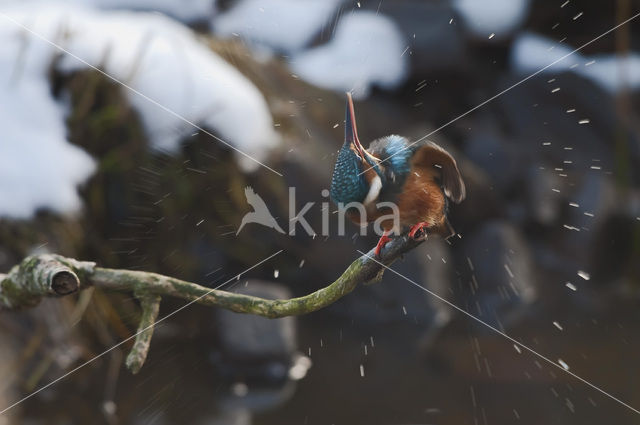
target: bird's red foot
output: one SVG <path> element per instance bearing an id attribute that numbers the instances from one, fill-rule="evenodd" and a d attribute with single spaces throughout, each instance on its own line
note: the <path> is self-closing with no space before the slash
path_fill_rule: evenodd
<path id="1" fill-rule="evenodd" d="M 375 257 L 380 258 L 381 254 L 380 256 L 382 248 L 389 242 L 393 239 L 388 236 L 390 232 L 386 231 L 385 231 L 379 240 L 374 252 L 375 253 Z"/>
<path id="2" fill-rule="evenodd" d="M 409 232 L 409 237 L 410 237 L 417 240 L 426 238 L 427 236 L 427 231 L 426 231 L 430 226 L 430 224 L 426 222 L 420 222 L 411 227 L 410 231 Z"/>

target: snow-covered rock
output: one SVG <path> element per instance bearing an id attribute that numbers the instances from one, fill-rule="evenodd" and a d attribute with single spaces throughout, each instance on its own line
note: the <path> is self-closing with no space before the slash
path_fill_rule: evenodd
<path id="1" fill-rule="evenodd" d="M 373 12 L 365 11 L 348 12 L 341 16 L 332 34 L 334 18 L 343 0 L 242 0 L 227 12 L 216 16 L 212 22 L 212 28 L 217 35 L 224 37 L 240 37 L 257 53 L 278 51 L 287 55 L 292 72 L 308 82 L 323 88 L 339 91 L 353 91 L 355 97 L 365 97 L 374 84 L 384 88 L 394 88 L 403 82 L 408 74 L 408 49 L 402 32 L 390 18 Z M 323 39 L 329 39 L 328 43 L 306 50 L 314 37 L 324 33 Z"/>
<path id="2" fill-rule="evenodd" d="M 521 73 L 532 73 L 544 68 L 545 73 L 555 73 L 565 71 L 570 71 L 589 79 L 610 93 L 614 93 L 625 87 L 632 89 L 640 89 L 640 55 L 633 53 L 623 57 L 612 54 L 603 54 L 591 56 L 585 56 L 578 52 L 571 54 L 573 48 L 542 36 L 530 33 L 521 34 L 514 42 L 511 52 L 511 65 L 514 70 Z"/>
<path id="3" fill-rule="evenodd" d="M 69 72 L 96 66 L 130 87 L 122 89 L 140 116 L 153 147 L 170 151 L 175 151 L 184 137 L 196 131 L 189 122 L 214 130 L 227 143 L 259 161 L 263 161 L 268 151 L 277 145 L 278 140 L 265 99 L 253 84 L 199 41 L 189 29 L 170 19 L 156 14 L 129 12 L 103 12 L 68 4 L 64 8 L 46 3 L 26 2 L 6 5 L 0 9 L 0 76 L 3 92 L 0 99 L 0 215 L 21 218 L 29 218 L 36 208 L 49 208 L 58 212 L 76 211 L 80 205 L 75 187 L 89 177 L 95 166 L 87 154 L 67 142 L 65 123 L 66 105 L 52 98 L 47 74 L 53 58 L 61 53 L 52 43 L 62 46 L 67 52 L 58 63 L 60 69 Z M 257 163 L 239 154 L 244 165 L 256 167 Z"/>
<path id="4" fill-rule="evenodd" d="M 320 34 L 336 11 L 342 0 L 242 0 L 228 12 L 216 16 L 212 23 L 213 29 L 216 34 L 223 37 L 239 36 L 251 46 L 289 53 L 299 50 L 307 46 L 316 35 Z"/>
<path id="5" fill-rule="evenodd" d="M 77 3 L 105 9 L 119 9 L 139 11 L 153 11 L 165 14 L 187 23 L 200 21 L 204 22 L 209 20 L 217 13 L 216 0 L 68 0 Z"/>
<path id="6" fill-rule="evenodd" d="M 453 0 L 453 6 L 461 17 L 467 29 L 476 37 L 485 39 L 493 34 L 498 38 L 507 36 L 517 29 L 525 20 L 529 7 L 530 0 Z"/>
<path id="7" fill-rule="evenodd" d="M 4 89 L 0 101 L 0 216 L 27 218 L 33 215 L 36 209 L 45 207 L 60 213 L 78 210 L 81 204 L 75 187 L 87 179 L 94 171 L 94 162 L 88 154 L 81 149 L 67 142 L 64 107 L 52 98 L 46 75 L 46 62 L 41 58 L 25 58 L 22 70 L 18 61 L 20 42 L 7 42 L 3 35 L 0 44 L 0 80 Z M 7 27 L 3 23 L 0 32 Z"/>
<path id="8" fill-rule="evenodd" d="M 352 91 L 355 97 L 365 97 L 373 85 L 390 89 L 399 86 L 406 78 L 408 71 L 408 47 L 400 30 L 390 18 L 373 12 L 362 11 L 343 16 L 337 25 L 333 39 L 328 43 L 300 53 L 292 58 L 290 65 L 293 72 L 305 80 L 320 87 L 340 91 Z"/>

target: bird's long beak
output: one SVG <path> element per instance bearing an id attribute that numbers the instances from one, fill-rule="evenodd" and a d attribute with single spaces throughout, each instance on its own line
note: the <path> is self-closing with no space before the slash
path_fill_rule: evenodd
<path id="1" fill-rule="evenodd" d="M 367 154 L 364 149 L 358 138 L 357 131 L 354 108 L 352 97 L 350 92 L 347 92 L 347 100 L 345 116 L 345 142 L 348 142 L 349 144 L 353 144 L 356 150 L 364 162 Z"/>

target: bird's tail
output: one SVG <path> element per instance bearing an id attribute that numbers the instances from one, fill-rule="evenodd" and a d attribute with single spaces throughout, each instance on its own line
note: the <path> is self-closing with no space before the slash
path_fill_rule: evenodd
<path id="1" fill-rule="evenodd" d="M 440 224 L 431 228 L 430 232 L 436 234 L 440 235 L 445 240 L 450 238 L 456 235 L 456 231 L 455 230 L 446 217 L 445 216 Z"/>

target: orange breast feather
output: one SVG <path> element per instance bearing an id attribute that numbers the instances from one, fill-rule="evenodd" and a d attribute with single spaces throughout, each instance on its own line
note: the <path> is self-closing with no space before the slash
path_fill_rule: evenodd
<path id="1" fill-rule="evenodd" d="M 398 205 L 400 212 L 400 221 L 402 226 L 410 226 L 422 222 L 426 222 L 433 226 L 437 226 L 441 224 L 445 217 L 445 202 L 444 195 L 439 185 L 436 181 L 436 173 L 433 169 L 418 167 L 412 167 L 411 173 L 407 178 L 402 191 L 398 198 Z"/>

